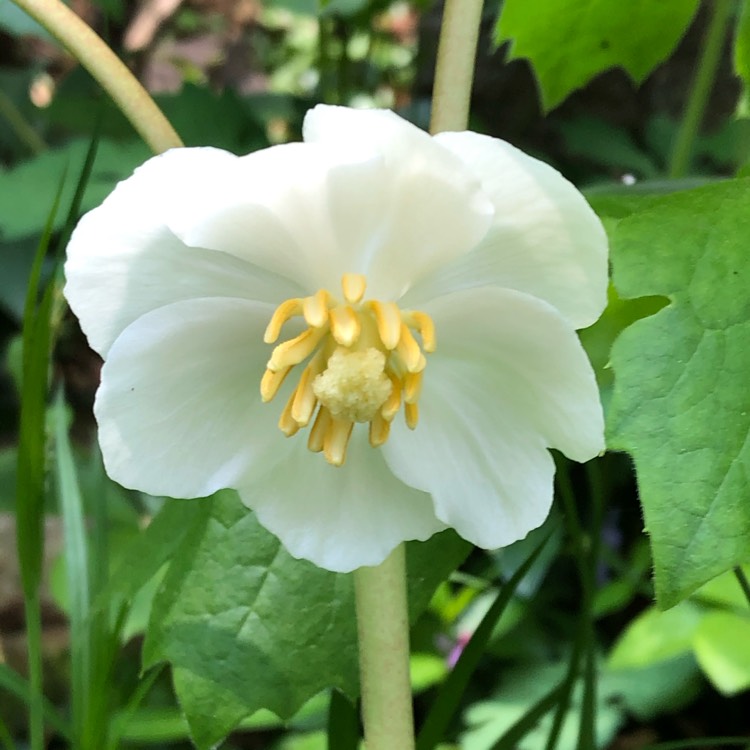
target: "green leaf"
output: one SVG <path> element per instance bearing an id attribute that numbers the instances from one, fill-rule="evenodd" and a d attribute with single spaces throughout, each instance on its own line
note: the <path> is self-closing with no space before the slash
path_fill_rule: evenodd
<path id="1" fill-rule="evenodd" d="M 694 597 L 702 602 L 706 602 L 719 605 L 727 608 L 740 610 L 742 612 L 747 611 L 748 601 L 733 570 L 727 572 L 711 580 L 696 591 Z M 743 570 L 746 576 L 750 573 L 750 566 L 744 566 Z"/>
<path id="2" fill-rule="evenodd" d="M 71 710 L 74 727 L 74 735 L 79 743 L 83 737 L 89 708 L 86 704 L 89 686 L 92 680 L 92 648 L 89 617 L 90 603 L 89 551 L 82 497 L 68 433 L 69 421 L 62 392 L 55 397 L 51 415 L 54 425 L 55 447 L 55 476 L 65 538 L 64 558 L 69 598 L 68 614 L 70 623 L 71 649 Z"/>
<path id="3" fill-rule="evenodd" d="M 631 622 L 615 644 L 608 660 L 608 667 L 613 670 L 622 670 L 648 667 L 691 651 L 693 637 L 703 617 L 703 611 L 691 602 L 686 601 L 665 612 L 660 611 L 655 608 L 648 608 Z"/>
<path id="4" fill-rule="evenodd" d="M 304 702 L 324 689 L 335 687 L 350 696 L 356 695 L 358 680 L 355 617 L 351 577 L 324 571 L 307 562 L 293 559 L 273 536 L 263 528 L 232 492 L 222 492 L 210 499 L 194 501 L 198 509 L 173 558 L 155 601 L 144 650 L 146 665 L 165 659 L 173 664 L 175 688 L 190 725 L 193 740 L 199 748 L 208 748 L 224 737 L 243 718 L 265 707 L 284 719 L 294 714 Z M 411 619 L 424 610 L 434 589 L 468 553 L 470 546 L 451 532 L 444 532 L 425 543 L 407 545 Z"/>
<path id="5" fill-rule="evenodd" d="M 733 695 L 750 687 L 750 617 L 729 612 L 718 611 L 709 613 L 704 619 L 695 636 L 694 645 L 696 657 L 701 667 L 709 679 L 719 691 L 726 695 Z"/>
<path id="6" fill-rule="evenodd" d="M 615 286 L 623 299 L 659 294 L 669 298 L 670 304 L 652 316 L 638 321 L 623 332 L 613 347 L 611 359 L 616 379 L 608 417 L 608 447 L 629 451 L 634 458 L 645 519 L 653 550 L 657 599 L 661 607 L 673 606 L 703 583 L 734 566 L 750 560 L 750 516 L 748 470 L 750 459 L 750 391 L 747 387 L 747 374 L 750 369 L 750 269 L 746 239 L 750 231 L 750 180 L 737 180 L 672 195 L 652 203 L 648 209 L 621 220 L 614 229 L 612 248 Z"/>
<path id="7" fill-rule="evenodd" d="M 68 165 L 78 165 L 84 163 L 91 139 L 75 141 L 57 150 L 51 150 L 8 171 L 0 172 L 0 237 L 6 242 L 42 232 L 49 208 L 54 202 L 60 178 Z M 130 175 L 149 155 L 147 147 L 139 142 L 120 144 L 102 140 L 99 144 L 97 158 L 80 209 L 85 211 L 101 203 L 119 181 Z M 58 229 L 64 224 L 64 218 L 73 199 L 75 184 L 69 181 L 64 188 L 53 229 Z"/>
<path id="8" fill-rule="evenodd" d="M 568 0 L 504 0 L 494 37 L 499 44 L 511 39 L 510 59 L 525 57 L 531 61 L 539 83 L 543 106 L 548 110 L 560 103 L 569 93 L 585 84 L 597 74 L 619 65 L 637 82 L 641 82 L 653 68 L 669 55 L 685 31 L 698 7 L 698 0 L 634 0 L 628 3 L 617 0 L 579 0 L 573 3 Z"/>
<path id="9" fill-rule="evenodd" d="M 604 669 L 599 684 L 600 693 L 611 703 L 615 702 L 624 707 L 629 713 L 642 722 L 648 721 L 663 713 L 676 711 L 688 704 L 698 695 L 704 684 L 700 670 L 692 653 L 686 653 L 679 656 L 652 664 L 646 667 L 621 670 Z"/>

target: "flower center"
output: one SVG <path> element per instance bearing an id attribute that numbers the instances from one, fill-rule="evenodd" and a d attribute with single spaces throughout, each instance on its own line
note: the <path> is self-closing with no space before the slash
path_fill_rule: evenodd
<path id="1" fill-rule="evenodd" d="M 260 385 L 262 400 L 267 402 L 274 398 L 284 380 L 294 367 L 306 361 L 297 385 L 282 412 L 278 427 L 290 437 L 314 420 L 308 438 L 308 448 L 315 452 L 322 452 L 329 463 L 339 466 L 344 463 L 349 440 L 355 423 L 369 423 L 369 442 L 374 447 L 382 445 L 388 438 L 391 423 L 403 404 L 406 423 L 413 430 L 418 422 L 418 402 L 426 360 L 424 354 L 435 350 L 434 324 L 429 316 L 419 311 L 401 311 L 394 302 L 363 301 L 367 280 L 360 274 L 344 274 L 342 280 L 343 302 L 339 302 L 326 290 L 320 290 L 310 297 L 287 299 L 275 310 L 264 335 L 265 342 L 271 344 L 278 340 L 283 325 L 292 318 L 301 317 L 308 326 L 301 334 L 277 345 L 273 351 Z"/>

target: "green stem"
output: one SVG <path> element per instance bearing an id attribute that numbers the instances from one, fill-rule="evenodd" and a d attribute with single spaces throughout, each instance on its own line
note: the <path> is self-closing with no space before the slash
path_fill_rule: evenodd
<path id="1" fill-rule="evenodd" d="M 436 133 L 443 131 L 461 131 L 467 127 L 477 44 L 482 12 L 483 0 L 446 0 L 439 42 L 432 101 L 431 132 Z"/>
<path id="2" fill-rule="evenodd" d="M 583 606 L 585 614 L 586 648 L 583 677 L 583 691 L 578 742 L 578 750 L 596 750 L 596 712 L 598 685 L 595 619 L 593 608 L 596 589 L 597 566 L 599 562 L 606 498 L 600 463 L 601 459 L 586 463 L 586 471 L 588 475 L 591 507 L 590 512 L 591 519 L 589 536 L 590 540 L 583 583 Z"/>
<path id="3" fill-rule="evenodd" d="M 45 143 L 34 129 L 26 121 L 11 99 L 4 92 L 0 90 L 0 116 L 4 118 L 19 140 L 28 148 L 31 153 L 35 155 L 44 151 L 47 147 Z"/>
<path id="4" fill-rule="evenodd" d="M 36 20 L 73 54 L 110 95 L 116 104 L 155 153 L 183 145 L 179 137 L 147 92 L 125 65 L 95 32 L 60 0 L 12 0 L 21 8 Z"/>
<path id="5" fill-rule="evenodd" d="M 31 750 L 44 750 L 45 745 L 44 730 L 43 660 L 42 651 L 41 609 L 38 591 L 25 598 L 25 610 L 30 694 L 29 699 L 29 723 L 30 745 Z"/>
<path id="6" fill-rule="evenodd" d="M 409 665 L 409 628 L 407 607 L 405 549 L 401 543 L 380 566 L 359 568 L 354 574 L 359 641 L 361 685 L 366 750 L 413 750 L 415 745 Z"/>
<path id="7" fill-rule="evenodd" d="M 713 11 L 693 84 L 682 121 L 675 142 L 670 161 L 668 173 L 671 178 L 682 178 L 688 173 L 695 141 L 702 123 L 711 88 L 714 81 L 720 60 L 728 25 L 731 19 L 734 7 L 734 0 L 714 0 Z"/>

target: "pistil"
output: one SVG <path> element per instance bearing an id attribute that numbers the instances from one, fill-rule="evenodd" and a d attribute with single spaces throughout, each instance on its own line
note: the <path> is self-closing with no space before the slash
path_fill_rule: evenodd
<path id="1" fill-rule="evenodd" d="M 345 461 L 347 448 L 355 423 L 369 423 L 369 443 L 376 448 L 387 441 L 392 421 L 403 404 L 405 421 L 414 430 L 418 422 L 418 406 L 427 354 L 435 350 L 435 326 L 427 314 L 417 311 L 401 311 L 395 302 L 372 300 L 362 301 L 366 291 L 366 279 L 363 275 L 347 273 L 342 278 L 343 303 L 338 301 L 324 288 L 309 297 L 286 300 L 279 305 L 268 324 L 264 338 L 267 343 L 276 343 L 285 322 L 295 317 L 302 317 L 308 326 L 301 334 L 274 347 L 261 383 L 261 396 L 265 402 L 273 399 L 291 370 L 307 360 L 298 382 L 282 411 L 278 426 L 286 436 L 292 436 L 313 421 L 307 443 L 312 452 L 322 452 L 329 463 L 340 467 Z"/>

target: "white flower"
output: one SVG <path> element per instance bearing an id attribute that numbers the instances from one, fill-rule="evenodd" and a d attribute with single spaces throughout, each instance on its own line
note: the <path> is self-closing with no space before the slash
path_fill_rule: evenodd
<path id="1" fill-rule="evenodd" d="M 319 106 L 306 114 L 303 143 L 276 146 L 241 158 L 212 148 L 172 150 L 147 162 L 79 223 L 68 248 L 66 295 L 92 346 L 105 360 L 95 407 L 106 470 L 118 483 L 157 495 L 200 497 L 231 487 L 293 554 L 337 572 L 377 564 L 402 540 L 425 539 L 447 526 L 480 547 L 495 548 L 520 539 L 544 520 L 551 504 L 554 467 L 548 446 L 582 462 L 603 451 L 603 418 L 594 376 L 574 330 L 593 323 L 606 305 L 607 243 L 600 223 L 577 190 L 554 170 L 502 141 L 468 132 L 429 136 L 390 112 Z"/>

